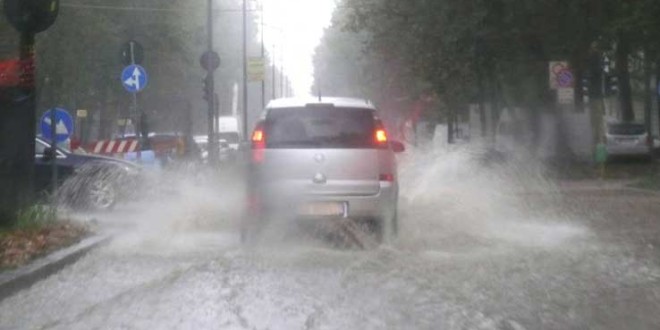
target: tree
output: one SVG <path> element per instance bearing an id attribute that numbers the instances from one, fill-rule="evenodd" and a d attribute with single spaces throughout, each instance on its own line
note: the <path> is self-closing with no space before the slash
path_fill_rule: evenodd
<path id="1" fill-rule="evenodd" d="M 397 63 L 402 72 L 410 72 L 410 76 L 427 83 L 445 106 L 445 111 L 464 107 L 469 103 L 492 103 L 495 109 L 505 106 L 529 109 L 533 118 L 543 111 L 553 108 L 554 96 L 547 86 L 547 62 L 553 60 L 568 59 L 579 83 L 586 77 L 591 81 L 591 97 L 599 97 L 602 56 L 611 53 L 616 61 L 619 79 L 621 108 L 624 120 L 634 118 L 632 103 L 635 88 L 630 81 L 639 75 L 629 73 L 629 62 L 642 54 L 657 57 L 657 39 L 660 35 L 658 16 L 660 4 L 652 0 L 623 1 L 619 0 L 544 0 L 532 1 L 498 0 L 413 0 L 404 2 L 392 0 L 343 0 L 337 13 L 344 21 L 335 20 L 335 24 L 365 37 L 362 42 L 366 51 L 359 65 L 363 67 L 375 59 L 386 58 L 388 63 Z M 580 84 L 576 84 L 576 106 L 581 107 L 582 93 Z M 327 39 L 323 47 L 338 47 Z"/>

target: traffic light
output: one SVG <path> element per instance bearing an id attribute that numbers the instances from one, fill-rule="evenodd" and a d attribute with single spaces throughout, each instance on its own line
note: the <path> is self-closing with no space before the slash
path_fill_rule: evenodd
<path id="1" fill-rule="evenodd" d="M 210 75 L 207 75 L 205 79 L 203 80 L 204 88 L 204 97 L 203 95 L 204 100 L 208 101 L 211 100 L 213 93 L 213 91 L 211 77 Z"/>
<path id="2" fill-rule="evenodd" d="M 59 12 L 59 0 L 4 0 L 4 11 L 10 24 L 14 26 L 18 31 L 26 33 L 38 33 L 43 31 L 50 27 L 55 21 Z"/>
<path id="3" fill-rule="evenodd" d="M 607 75 L 605 81 L 605 91 L 606 96 L 612 96 L 617 94 L 619 90 L 618 81 L 618 77 L 615 75 Z"/>
<path id="4" fill-rule="evenodd" d="M 589 91 L 590 80 L 587 78 L 583 78 L 581 82 L 582 94 L 584 104 L 589 103 L 590 97 L 590 89 Z"/>

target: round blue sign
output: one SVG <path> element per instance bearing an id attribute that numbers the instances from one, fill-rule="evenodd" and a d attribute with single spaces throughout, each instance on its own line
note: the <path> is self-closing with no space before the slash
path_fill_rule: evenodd
<path id="1" fill-rule="evenodd" d="M 139 65 L 128 65 L 123 71 L 121 76 L 121 80 L 122 84 L 127 91 L 131 93 L 137 93 L 143 90 L 147 86 L 148 82 L 148 77 L 147 73 L 145 69 Z"/>
<path id="2" fill-rule="evenodd" d="M 568 70 L 564 69 L 564 70 L 560 71 L 557 78 L 558 82 L 559 87 L 571 87 L 573 84 L 574 77 L 572 73 Z"/>
<path id="3" fill-rule="evenodd" d="M 53 139 L 53 133 L 51 129 L 52 121 L 52 112 L 54 111 L 55 124 L 56 128 L 55 137 L 55 141 L 59 143 L 63 142 L 70 138 L 74 131 L 74 122 L 72 117 L 65 109 L 59 108 L 55 108 L 47 111 L 43 114 L 40 120 L 40 128 L 43 138 L 52 141 Z"/>

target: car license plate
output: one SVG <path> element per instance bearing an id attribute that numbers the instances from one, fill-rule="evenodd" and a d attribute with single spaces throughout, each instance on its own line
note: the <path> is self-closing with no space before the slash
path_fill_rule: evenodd
<path id="1" fill-rule="evenodd" d="M 301 216 L 312 216 L 316 217 L 337 216 L 344 216 L 346 207 L 344 202 L 310 202 L 302 204 L 298 208 L 298 214 Z"/>

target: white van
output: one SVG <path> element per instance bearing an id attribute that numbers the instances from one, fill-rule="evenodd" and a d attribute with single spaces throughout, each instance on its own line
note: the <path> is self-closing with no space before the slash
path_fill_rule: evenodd
<path id="1" fill-rule="evenodd" d="M 240 141 L 240 135 L 239 122 L 238 118 L 231 116 L 223 116 L 218 118 L 218 140 L 220 141 L 224 140 L 232 150 L 238 150 Z"/>

